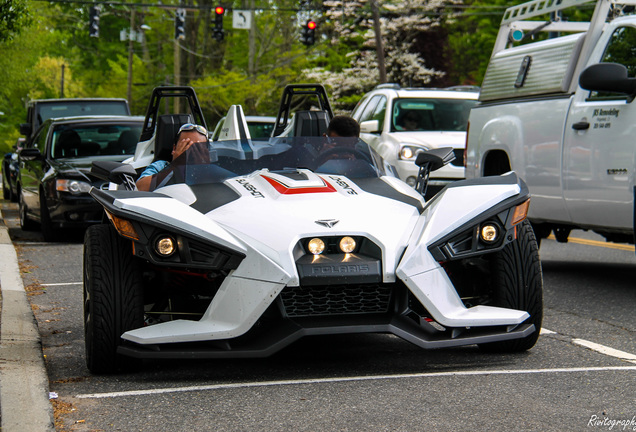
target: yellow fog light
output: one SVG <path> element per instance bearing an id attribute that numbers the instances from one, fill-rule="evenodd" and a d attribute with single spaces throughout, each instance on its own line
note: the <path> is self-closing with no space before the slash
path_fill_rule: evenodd
<path id="1" fill-rule="evenodd" d="M 498 230 L 496 226 L 491 224 L 487 224 L 483 226 L 482 226 L 480 234 L 483 241 L 490 243 L 495 242 L 498 238 Z"/>
<path id="2" fill-rule="evenodd" d="M 177 247 L 176 242 L 174 239 L 168 236 L 166 236 L 158 239 L 155 243 L 155 251 L 163 257 L 168 257 L 175 253 Z"/>
<path id="3" fill-rule="evenodd" d="M 346 253 L 350 253 L 354 251 L 356 246 L 356 242 L 355 241 L 352 237 L 346 236 L 341 239 L 339 245 L 342 252 Z"/>
<path id="4" fill-rule="evenodd" d="M 308 248 L 309 252 L 315 255 L 319 255 L 320 254 L 324 251 L 325 247 L 325 243 L 319 238 L 314 238 L 310 240 L 308 244 Z"/>

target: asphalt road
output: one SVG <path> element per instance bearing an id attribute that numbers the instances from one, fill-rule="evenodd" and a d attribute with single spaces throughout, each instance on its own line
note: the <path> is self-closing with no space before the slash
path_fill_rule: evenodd
<path id="1" fill-rule="evenodd" d="M 512 355 L 486 354 L 473 347 L 424 351 L 393 336 L 378 335 L 317 337 L 304 339 L 267 359 L 233 360 L 147 361 L 138 373 L 109 376 L 92 376 L 85 367 L 83 353 L 82 294 L 81 280 L 82 252 L 81 235 L 69 236 L 65 243 L 43 243 L 39 233 L 19 230 L 16 206 L 3 200 L 3 214 L 18 253 L 23 279 L 39 325 L 51 388 L 59 396 L 54 402 L 58 419 L 57 431 L 384 431 L 559 431 L 636 430 L 636 289 L 634 282 L 636 259 L 633 248 L 601 243 L 601 237 L 579 231 L 572 235 L 583 240 L 564 245 L 545 239 L 540 249 L 544 272 L 545 329 L 536 346 L 526 353 Z"/>

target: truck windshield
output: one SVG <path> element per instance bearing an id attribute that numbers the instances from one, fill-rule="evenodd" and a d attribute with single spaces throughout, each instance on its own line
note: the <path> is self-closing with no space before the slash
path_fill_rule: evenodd
<path id="1" fill-rule="evenodd" d="M 130 114 L 126 101 L 122 100 L 102 101 L 70 101 L 66 103 L 58 101 L 54 103 L 38 103 L 37 122 L 38 125 L 51 118 L 99 115 L 117 115 L 126 116 Z"/>

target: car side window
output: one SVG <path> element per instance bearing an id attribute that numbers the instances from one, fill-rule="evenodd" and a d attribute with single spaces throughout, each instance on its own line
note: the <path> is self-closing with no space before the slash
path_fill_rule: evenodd
<path id="1" fill-rule="evenodd" d="M 358 120 L 359 123 L 361 123 L 368 120 L 372 120 L 376 108 L 382 97 L 381 95 L 377 95 L 372 97 L 370 101 L 365 108 L 362 114 Z"/>
<path id="2" fill-rule="evenodd" d="M 41 126 L 34 136 L 33 140 L 29 143 L 28 147 L 32 148 L 36 148 L 40 150 L 40 152 L 43 152 L 45 148 L 46 139 L 47 135 L 47 130 L 48 129 L 43 126 Z"/>
<path id="3" fill-rule="evenodd" d="M 636 77 L 636 28 L 628 26 L 617 28 L 613 33 L 607 45 L 601 61 L 605 63 L 616 63 L 624 65 L 627 68 L 629 77 Z M 601 92 L 594 91 L 590 93 L 590 99 L 626 99 L 625 95 L 621 93 Z"/>
<path id="4" fill-rule="evenodd" d="M 374 111 L 372 116 L 372 120 L 378 120 L 381 130 L 385 117 L 387 103 L 387 99 L 385 96 L 381 96 L 381 98 Z"/>

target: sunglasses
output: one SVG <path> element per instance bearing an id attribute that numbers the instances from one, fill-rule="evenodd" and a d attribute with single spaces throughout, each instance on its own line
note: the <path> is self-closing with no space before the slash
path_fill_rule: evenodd
<path id="1" fill-rule="evenodd" d="M 177 135 L 185 131 L 195 131 L 207 137 L 208 135 L 208 131 L 203 126 L 195 124 L 190 123 L 186 123 L 181 126 L 179 130 Z"/>

